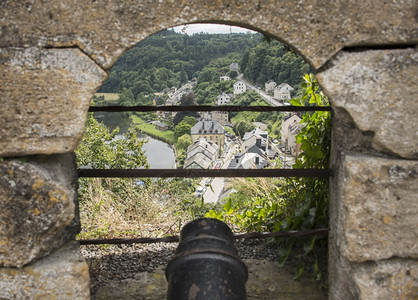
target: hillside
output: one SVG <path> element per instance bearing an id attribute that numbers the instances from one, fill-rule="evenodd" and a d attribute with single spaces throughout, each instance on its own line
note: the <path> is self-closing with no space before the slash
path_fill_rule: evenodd
<path id="1" fill-rule="evenodd" d="M 173 86 L 179 87 L 179 85 L 194 77 L 198 77 L 200 71 L 213 60 L 226 56 L 239 62 L 246 49 L 250 49 L 258 44 L 262 38 L 262 34 L 196 34 L 191 36 L 166 30 L 149 37 L 121 56 L 112 69 L 108 79 L 98 91 L 101 92 L 122 93 L 124 88 L 130 90 L 135 100 L 141 94 L 146 94 L 158 92 Z"/>
<path id="2" fill-rule="evenodd" d="M 198 103 L 207 103 L 206 96 L 221 91 L 231 91 L 231 86 L 214 87 L 207 89 L 211 84 L 218 83 L 219 76 L 228 75 L 230 62 L 238 62 L 246 78 L 262 87 L 265 82 L 272 79 L 279 83 L 287 82 L 297 90 L 302 76 L 310 71 L 309 65 L 304 62 L 302 58 L 297 56 L 284 45 L 276 41 L 268 41 L 260 33 L 251 33 L 211 34 L 203 33 L 191 35 L 177 33 L 171 30 L 166 30 L 151 36 L 135 46 L 120 57 L 111 70 L 109 77 L 98 91 L 102 93 L 121 93 L 121 103 L 131 105 L 151 105 L 153 98 L 146 95 L 160 92 L 167 88 L 178 87 L 193 78 L 197 78 L 202 92 L 197 95 Z"/>

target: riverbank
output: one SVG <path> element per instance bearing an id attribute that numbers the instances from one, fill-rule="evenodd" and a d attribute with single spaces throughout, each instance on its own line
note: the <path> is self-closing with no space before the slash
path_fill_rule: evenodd
<path id="1" fill-rule="evenodd" d="M 147 123 L 146 121 L 135 115 L 132 115 L 131 118 L 136 128 L 138 128 L 141 132 L 154 138 L 162 141 L 168 144 L 174 148 L 175 142 L 174 132 L 170 130 L 163 131 L 156 129 L 154 125 L 152 124 Z"/>
<path id="2" fill-rule="evenodd" d="M 175 159 L 175 168 L 177 168 L 178 161 L 180 153 L 179 154 L 176 148 L 175 145 L 176 140 L 174 136 L 174 132 L 170 130 L 163 131 L 156 129 L 154 125 L 146 122 L 146 121 L 135 115 L 132 115 L 131 118 L 132 123 L 144 134 L 166 143 L 167 144 L 171 147 L 174 153 Z"/>

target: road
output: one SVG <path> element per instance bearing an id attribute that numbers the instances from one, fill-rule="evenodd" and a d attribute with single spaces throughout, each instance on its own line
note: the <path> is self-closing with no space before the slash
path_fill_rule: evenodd
<path id="1" fill-rule="evenodd" d="M 271 96 L 267 94 L 262 90 L 257 88 L 251 83 L 245 79 L 244 80 L 243 74 L 239 74 L 236 78 L 246 84 L 248 89 L 250 90 L 254 90 L 267 102 L 273 106 L 283 106 L 283 103 L 282 103 L 275 99 Z"/>
<path id="2" fill-rule="evenodd" d="M 203 197 L 205 203 L 217 203 L 220 199 L 220 198 L 224 191 L 223 192 L 224 184 L 224 178 L 222 178 L 216 177 L 218 178 L 214 178 L 211 184 L 212 190 L 208 185 L 206 191 Z M 234 142 L 230 142 L 226 144 L 229 145 L 229 150 L 227 155 L 222 161 L 222 163 L 221 168 L 226 170 L 232 157 L 236 152 L 236 145 Z M 207 182 L 208 178 L 203 178 L 203 179 L 200 183 L 201 186 L 205 186 L 206 182 Z"/>

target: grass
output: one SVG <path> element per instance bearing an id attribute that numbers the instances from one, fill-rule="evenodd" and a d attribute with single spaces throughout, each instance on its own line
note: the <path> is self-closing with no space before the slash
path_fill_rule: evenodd
<path id="1" fill-rule="evenodd" d="M 224 128 L 226 132 L 231 133 L 229 134 L 235 135 L 235 134 L 232 128 L 225 126 Z"/>
<path id="2" fill-rule="evenodd" d="M 118 93 L 96 93 L 95 96 L 100 97 L 100 96 L 104 96 L 105 101 L 117 101 L 119 99 L 119 95 L 121 94 Z"/>
<path id="3" fill-rule="evenodd" d="M 126 237 L 157 237 L 178 234 L 180 225 L 186 223 L 192 219 L 190 214 L 186 212 L 178 213 L 182 200 L 193 197 L 185 193 L 169 187 L 170 183 L 166 180 L 148 181 L 145 188 L 134 183 L 138 179 L 104 178 L 84 178 L 81 182 L 82 192 L 79 196 L 80 204 L 80 218 L 82 226 L 82 230 L 78 237 L 84 239 Z"/>
<path id="4" fill-rule="evenodd" d="M 135 115 L 132 115 L 132 120 L 136 127 L 143 133 L 155 138 L 163 141 L 171 145 L 175 144 L 176 140 L 174 136 L 174 132 L 170 130 L 163 131 L 156 129 L 154 125 L 148 123 L 139 117 Z"/>

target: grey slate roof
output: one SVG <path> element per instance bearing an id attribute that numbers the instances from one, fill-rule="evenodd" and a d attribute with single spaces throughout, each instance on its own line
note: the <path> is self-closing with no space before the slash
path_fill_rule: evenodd
<path id="1" fill-rule="evenodd" d="M 198 121 L 191 129 L 191 133 L 192 135 L 205 134 L 221 134 L 225 133 L 225 131 L 221 124 L 216 121 Z"/>

